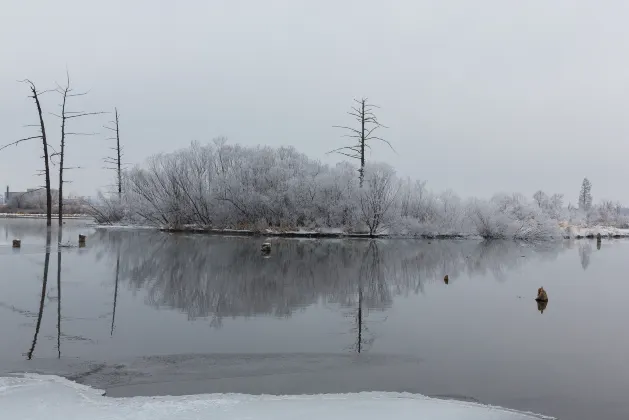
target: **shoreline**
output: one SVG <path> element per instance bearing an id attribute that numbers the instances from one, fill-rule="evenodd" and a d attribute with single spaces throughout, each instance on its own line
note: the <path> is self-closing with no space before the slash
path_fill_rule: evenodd
<path id="1" fill-rule="evenodd" d="M 433 240 L 502 240 L 547 241 L 581 239 L 596 239 L 598 234 L 604 239 L 629 239 L 629 229 L 623 229 L 605 226 L 586 227 L 570 226 L 560 228 L 572 232 L 563 236 L 544 239 L 510 238 L 503 238 L 499 237 L 485 238 L 476 234 L 450 233 L 412 234 L 390 234 L 384 233 L 372 235 L 365 232 L 343 232 L 340 228 L 321 231 L 298 230 L 294 231 L 279 231 L 273 230 L 259 231 L 244 229 L 219 229 L 195 226 L 166 227 L 143 225 L 95 224 L 91 225 L 96 229 L 148 229 L 168 233 L 197 234 L 250 237 L 298 238 L 313 239 L 341 239 L 345 238 L 374 239 L 410 239 Z M 46 214 L 35 213 L 31 214 L 9 213 L 0 213 L 0 219 L 46 219 Z M 72 220 L 93 220 L 93 216 L 86 214 L 65 214 L 63 219 Z M 58 219 L 58 214 L 52 214 L 54 219 Z"/>
<path id="2" fill-rule="evenodd" d="M 221 236 L 260 237 L 289 238 L 323 239 L 400 239 L 445 240 L 528 240 L 524 238 L 484 238 L 478 235 L 472 234 L 427 234 L 415 235 L 393 234 L 382 234 L 370 235 L 366 233 L 350 233 L 338 231 L 327 232 L 307 231 L 275 231 L 271 230 L 261 231 L 230 229 L 217 229 L 197 227 L 179 227 L 175 228 L 125 225 L 105 225 L 97 224 L 95 229 L 151 229 L 166 233 L 181 234 L 201 234 Z M 583 228 L 584 232 L 560 237 L 541 240 L 528 239 L 532 241 L 545 241 L 579 239 L 596 239 L 599 232 L 602 239 L 629 239 L 629 230 L 623 230 L 612 228 L 602 228 L 597 230 L 593 228 Z"/>
<path id="3" fill-rule="evenodd" d="M 33 213 L 35 214 L 19 213 L 0 213 L 0 218 L 13 219 L 46 219 L 47 215 L 45 214 Z M 63 217 L 65 219 L 93 219 L 93 217 L 89 215 L 85 214 L 64 214 Z M 58 219 L 59 215 L 58 213 L 53 213 L 52 216 L 53 219 Z"/>

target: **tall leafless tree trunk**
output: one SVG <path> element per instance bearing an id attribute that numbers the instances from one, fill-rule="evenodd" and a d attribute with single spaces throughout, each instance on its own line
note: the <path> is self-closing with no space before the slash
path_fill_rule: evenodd
<path id="1" fill-rule="evenodd" d="M 359 100 L 354 99 L 357 105 L 353 106 L 348 114 L 354 117 L 360 125 L 359 129 L 346 126 L 333 126 L 336 128 L 340 128 L 349 132 L 343 136 L 355 139 L 356 143 L 354 145 L 337 148 L 327 153 L 337 153 L 360 161 L 359 176 L 360 186 L 362 189 L 364 178 L 364 170 L 366 161 L 365 156 L 366 149 L 371 149 L 369 143 L 372 139 L 384 142 L 393 150 L 394 150 L 390 143 L 386 140 L 374 134 L 378 128 L 388 128 L 379 122 L 373 110 L 379 106 L 368 103 L 368 98 L 363 98 Z"/>
<path id="2" fill-rule="evenodd" d="M 108 138 L 116 141 L 116 146 L 112 148 L 115 153 L 115 157 L 108 157 L 104 159 L 105 163 L 110 164 L 115 166 L 106 168 L 111 169 L 116 172 L 117 184 L 117 190 L 118 198 L 121 199 L 122 197 L 122 150 L 120 142 L 119 119 L 119 115 L 116 107 L 115 110 L 115 119 L 110 123 L 114 124 L 114 127 L 105 126 L 103 127 L 115 133 L 115 137 Z"/>
<path id="3" fill-rule="evenodd" d="M 59 170 L 59 186 L 58 191 L 59 195 L 58 212 L 58 219 L 60 227 L 63 223 L 63 175 L 65 151 L 65 128 L 67 119 L 66 114 L 66 105 L 68 94 L 70 90 L 69 78 L 68 76 L 66 87 L 62 89 L 62 93 L 61 126 L 60 151 L 59 152 L 60 157 Z M 61 228 L 59 234 L 59 243 L 61 243 Z"/>
<path id="4" fill-rule="evenodd" d="M 62 95 L 61 115 L 53 114 L 61 119 L 61 129 L 60 148 L 59 152 L 54 154 L 59 156 L 59 190 L 58 219 L 60 227 L 63 223 L 63 184 L 68 181 L 64 181 L 64 170 L 68 169 L 77 169 L 78 167 L 73 168 L 64 166 L 65 156 L 66 137 L 74 135 L 77 136 L 88 136 L 96 134 L 93 133 L 66 132 L 66 125 L 69 119 L 78 118 L 93 115 L 103 114 L 104 112 L 67 111 L 66 106 L 68 97 L 84 96 L 88 92 L 78 93 L 70 93 L 74 90 L 71 87 L 69 73 L 66 73 L 66 85 L 63 87 L 58 85 L 56 91 Z"/>
<path id="5" fill-rule="evenodd" d="M 0 146 L 0 151 L 10 146 L 19 144 L 24 141 L 35 139 L 41 139 L 43 147 L 44 173 L 45 179 L 47 226 L 51 226 L 52 214 L 52 199 L 50 178 L 49 159 L 48 146 L 44 120 L 40 100 L 40 95 L 49 91 L 38 91 L 32 81 L 27 79 L 22 82 L 29 84 L 32 95 L 30 97 L 34 99 L 38 114 L 39 124 L 29 125 L 29 127 L 40 127 L 40 134 L 36 136 L 32 136 L 18 140 L 1 147 Z"/>

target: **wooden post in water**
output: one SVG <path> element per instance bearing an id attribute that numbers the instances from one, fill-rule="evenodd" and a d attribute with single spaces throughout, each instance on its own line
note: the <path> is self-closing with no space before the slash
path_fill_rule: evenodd
<path id="1" fill-rule="evenodd" d="M 79 240 L 78 238 L 79 246 L 81 247 L 85 246 L 86 242 L 86 236 L 84 235 L 79 234 Z"/>
<path id="2" fill-rule="evenodd" d="M 597 250 L 600 250 L 601 246 L 601 235 L 600 231 L 597 235 Z"/>
<path id="3" fill-rule="evenodd" d="M 21 240 L 15 239 L 12 242 L 12 247 L 15 248 L 20 248 L 21 246 Z"/>

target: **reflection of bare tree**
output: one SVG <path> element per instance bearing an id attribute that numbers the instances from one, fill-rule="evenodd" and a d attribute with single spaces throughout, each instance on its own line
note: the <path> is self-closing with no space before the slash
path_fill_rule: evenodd
<path id="1" fill-rule="evenodd" d="M 392 302 L 390 289 L 386 283 L 383 262 L 380 256 L 378 242 L 374 240 L 370 240 L 364 251 L 362 262 L 359 269 L 355 322 L 356 340 L 352 348 L 357 352 L 360 353 L 369 349 L 372 345 L 375 339 L 373 335 L 366 324 L 366 319 L 370 308 L 386 308 L 390 306 Z"/>
<path id="2" fill-rule="evenodd" d="M 43 314 L 44 304 L 46 294 L 46 290 L 48 277 L 48 273 L 50 258 L 51 232 L 48 228 L 46 238 L 46 251 L 45 256 L 43 273 L 42 286 L 40 297 L 39 309 L 37 319 L 34 336 L 31 347 L 26 355 L 28 360 L 31 360 L 35 349 L 40 328 Z"/>
<path id="3" fill-rule="evenodd" d="M 579 250 L 578 250 L 582 268 L 585 270 L 587 269 L 590 263 L 590 259 L 592 251 L 592 248 L 590 243 L 586 242 L 584 243 L 580 243 L 579 246 Z"/>
<path id="4" fill-rule="evenodd" d="M 58 358 L 62 357 L 61 356 L 60 344 L 61 342 L 61 278 L 62 258 L 61 247 L 58 246 L 57 251 L 57 346 Z M 58 244 L 62 244 L 62 228 L 60 228 L 58 232 Z"/>
<path id="5" fill-rule="evenodd" d="M 114 291 L 113 304 L 112 317 L 110 335 L 113 336 L 113 333 L 115 322 L 116 307 L 117 301 L 119 281 L 120 263 L 120 247 L 118 246 L 116 262 L 115 282 Z"/>
<path id="6" fill-rule="evenodd" d="M 442 282 L 444 274 L 448 274 L 451 283 L 462 275 L 492 275 L 504 282 L 508 270 L 514 269 L 535 258 L 554 258 L 564 247 L 560 244 L 521 244 L 510 241 L 492 242 L 456 241 L 350 240 L 274 240 L 273 252 L 269 258 L 263 258 L 259 251 L 263 239 L 190 235 L 165 234 L 146 230 L 128 231 L 98 230 L 92 248 L 99 258 L 115 258 L 119 280 L 134 290 L 146 290 L 146 303 L 157 308 L 173 308 L 186 313 L 190 319 L 209 318 L 212 326 L 220 326 L 225 317 L 262 315 L 290 316 L 294 310 L 320 302 L 346 309 L 359 307 L 362 320 L 370 311 L 387 309 L 392 303 L 392 296 L 423 292 L 426 282 Z M 365 328 L 361 320 L 361 352 L 365 347 Z"/>

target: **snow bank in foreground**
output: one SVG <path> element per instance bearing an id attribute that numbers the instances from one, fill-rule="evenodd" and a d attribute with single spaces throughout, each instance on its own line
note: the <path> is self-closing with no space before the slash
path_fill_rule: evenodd
<path id="1" fill-rule="evenodd" d="M 153 397 L 111 398 L 103 396 L 101 391 L 55 376 L 27 374 L 22 376 L 0 378 L 0 410 L 2 418 L 13 419 L 51 420 L 86 419 L 94 420 L 137 419 L 161 419 L 184 420 L 201 419 L 224 420 L 257 419 L 282 420 L 305 419 L 380 420 L 384 418 L 423 420 L 431 419 L 450 420 L 521 420 L 547 418 L 530 414 L 470 403 L 441 400 L 407 394 L 381 393 L 339 394 L 304 396 L 255 396 L 232 394 L 214 394 L 178 397 Z"/>

